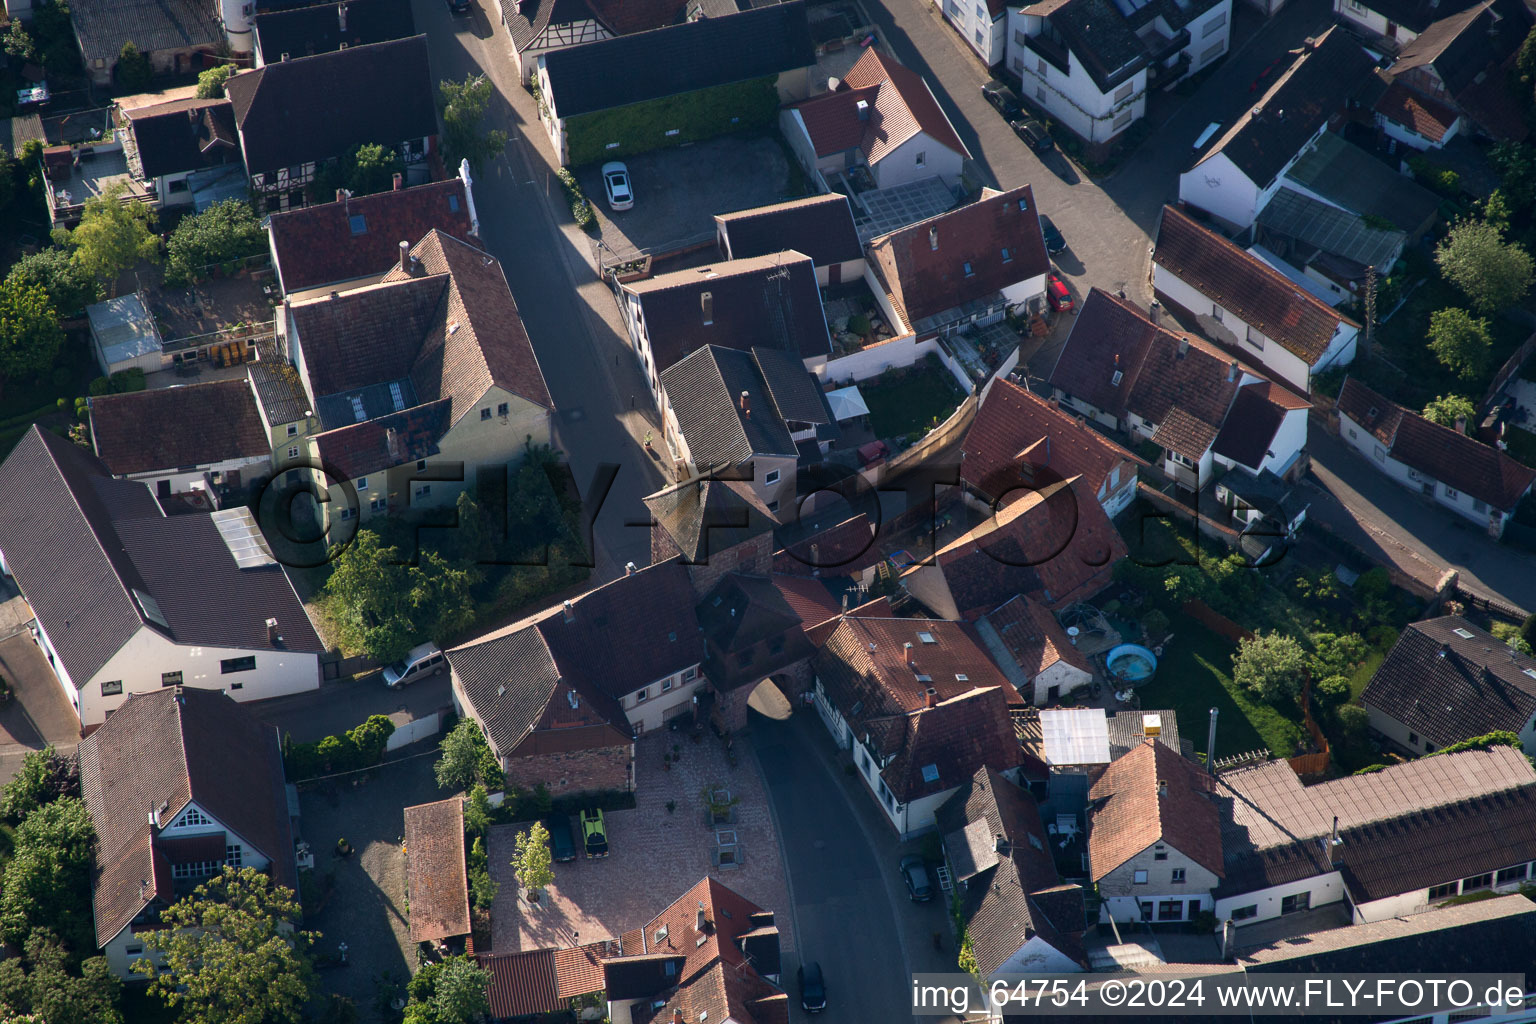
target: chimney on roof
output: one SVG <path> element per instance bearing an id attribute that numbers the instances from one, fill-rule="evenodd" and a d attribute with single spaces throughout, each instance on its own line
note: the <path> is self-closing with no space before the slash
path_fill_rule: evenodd
<path id="1" fill-rule="evenodd" d="M 272 617 L 267 617 L 265 623 L 268 644 L 275 647 L 281 640 L 278 630 L 278 623 L 276 618 Z"/>
<path id="2" fill-rule="evenodd" d="M 705 291 L 700 294 L 702 320 L 704 325 L 711 325 L 713 321 L 713 301 L 712 292 Z"/>
<path id="3" fill-rule="evenodd" d="M 938 231 L 937 227 L 931 227 L 929 233 L 929 237 L 930 249 L 934 251 L 938 250 Z"/>
<path id="4" fill-rule="evenodd" d="M 1334 865 L 1336 860 L 1334 851 L 1341 843 L 1338 833 L 1338 825 L 1339 819 L 1336 814 L 1333 818 L 1331 834 L 1328 843 L 1328 849 L 1327 853 L 1330 867 Z"/>
<path id="5" fill-rule="evenodd" d="M 924 690 L 924 702 L 926 710 L 935 708 L 938 702 L 937 688 L 929 687 Z"/>
<path id="6" fill-rule="evenodd" d="M 674 1008 L 672 1018 L 672 1024 L 685 1024 L 685 1020 L 682 1009 Z"/>
<path id="7" fill-rule="evenodd" d="M 401 191 L 403 187 L 403 173 L 395 172 L 392 177 L 392 191 Z"/>
<path id="8" fill-rule="evenodd" d="M 1223 923 L 1221 934 L 1221 956 L 1223 960 L 1226 960 L 1230 952 L 1233 935 L 1234 923 L 1231 918 L 1226 918 Z"/>
<path id="9" fill-rule="evenodd" d="M 1228 382 L 1235 382 L 1239 376 L 1239 363 L 1234 360 L 1229 365 L 1227 378 Z"/>
<path id="10" fill-rule="evenodd" d="M 1449 643 L 1442 643 L 1439 648 L 1437 655 L 1440 658 L 1444 659 L 1450 654 L 1451 650 Z"/>
<path id="11" fill-rule="evenodd" d="M 699 901 L 697 908 L 695 930 L 700 933 L 704 932 L 707 924 L 705 906 L 703 902 Z"/>
<path id="12" fill-rule="evenodd" d="M 281 54 L 280 62 L 288 62 L 290 58 L 290 53 L 285 52 Z"/>
<path id="13" fill-rule="evenodd" d="M 1010 845 L 1006 837 L 1001 833 L 997 833 L 994 838 L 994 852 L 1005 855 L 1009 853 Z"/>
<path id="14" fill-rule="evenodd" d="M 845 590 L 842 595 L 841 605 L 842 607 L 842 614 L 846 616 L 849 604 L 849 591 Z"/>
<path id="15" fill-rule="evenodd" d="M 1168 785 L 1166 780 L 1159 779 L 1157 783 L 1157 788 L 1158 796 L 1161 797 L 1166 796 L 1168 791 Z"/>
<path id="16" fill-rule="evenodd" d="M 411 273 L 409 248 L 410 246 L 408 241 L 403 240 L 398 243 L 400 257 L 399 268 L 402 273 Z"/>
<path id="17" fill-rule="evenodd" d="M 344 203 L 349 197 L 347 191 L 344 189 L 337 189 L 335 192 L 335 201 Z"/>
<path id="18" fill-rule="evenodd" d="M 750 419 L 751 411 L 751 405 L 749 392 L 743 389 L 739 396 L 739 408 L 744 418 Z"/>
<path id="19" fill-rule="evenodd" d="M 1456 416 L 1454 424 L 1454 428 L 1457 432 L 1465 435 L 1467 432 L 1466 428 L 1467 422 L 1465 416 Z"/>
<path id="20" fill-rule="evenodd" d="M 857 100 L 856 107 L 858 118 L 861 122 L 869 120 L 869 103 L 865 100 Z"/>
<path id="21" fill-rule="evenodd" d="M 914 667 L 915 663 L 913 653 L 913 646 L 911 642 L 907 642 L 903 644 L 904 650 L 904 658 L 905 664 L 909 667 Z"/>
<path id="22" fill-rule="evenodd" d="M 563 621 L 568 624 L 574 622 L 575 618 L 574 611 L 574 606 L 571 600 L 567 599 L 562 602 Z"/>
<path id="23" fill-rule="evenodd" d="M 633 575 L 636 571 L 637 567 L 633 561 L 628 561 L 625 566 L 625 575 L 628 576 Z"/>
<path id="24" fill-rule="evenodd" d="M 1160 323 L 1161 309 L 1160 303 L 1154 299 L 1149 306 L 1149 319 L 1155 324 Z"/>
<path id="25" fill-rule="evenodd" d="M 344 33 L 347 29 L 347 7 L 346 3 L 339 3 L 337 10 L 338 14 L 339 30 Z"/>

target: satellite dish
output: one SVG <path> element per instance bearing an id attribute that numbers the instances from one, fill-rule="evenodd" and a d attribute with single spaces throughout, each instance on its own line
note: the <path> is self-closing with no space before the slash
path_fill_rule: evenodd
<path id="1" fill-rule="evenodd" d="M 1069 637 L 1077 637 L 1080 633 L 1080 628 L 1077 626 L 1069 626 L 1066 631 Z"/>

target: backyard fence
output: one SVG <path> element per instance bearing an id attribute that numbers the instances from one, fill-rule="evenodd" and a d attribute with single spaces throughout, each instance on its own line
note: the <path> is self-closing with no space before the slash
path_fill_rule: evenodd
<path id="1" fill-rule="evenodd" d="M 890 369 L 912 366 L 931 352 L 938 352 L 939 346 L 936 339 L 929 338 L 919 342 L 914 334 L 909 334 L 875 343 L 829 360 L 819 374 L 824 381 L 856 383 L 876 377 Z"/>
<path id="2" fill-rule="evenodd" d="M 452 709 L 441 709 L 401 724 L 397 724 L 395 730 L 389 737 L 385 746 L 386 751 L 392 751 L 440 734 L 445 714 Z"/>
<path id="3" fill-rule="evenodd" d="M 960 439 L 968 429 L 975 417 L 980 400 L 976 393 L 966 397 L 943 423 L 932 430 L 919 442 L 891 459 L 886 464 L 882 479 L 887 479 L 924 460 Z"/>
<path id="4" fill-rule="evenodd" d="M 1254 634 L 1213 609 L 1200 599 L 1190 599 L 1180 608 L 1183 613 L 1231 643 L 1254 639 Z"/>

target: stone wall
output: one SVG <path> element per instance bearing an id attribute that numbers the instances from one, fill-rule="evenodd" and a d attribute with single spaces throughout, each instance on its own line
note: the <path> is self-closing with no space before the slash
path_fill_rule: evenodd
<path id="1" fill-rule="evenodd" d="M 633 748 L 629 743 L 610 747 L 510 758 L 504 765 L 507 785 L 530 791 L 542 782 L 554 798 L 589 792 L 620 791 L 633 789 Z"/>

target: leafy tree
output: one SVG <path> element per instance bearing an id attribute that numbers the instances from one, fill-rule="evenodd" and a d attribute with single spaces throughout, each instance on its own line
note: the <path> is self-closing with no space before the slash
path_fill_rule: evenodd
<path id="1" fill-rule="evenodd" d="M 316 933 L 294 930 L 301 912 L 293 893 L 252 868 L 226 868 L 161 914 L 163 928 L 143 935 L 146 949 L 163 955 L 163 964 L 151 955 L 134 962 L 133 969 L 149 978 L 149 991 L 180 1011 L 180 1019 L 188 1024 L 284 1024 L 301 1021 L 313 990 L 314 975 L 309 952 Z"/>
<path id="2" fill-rule="evenodd" d="M 1520 635 L 1531 647 L 1536 647 L 1536 613 L 1527 617 L 1520 626 Z"/>
<path id="3" fill-rule="evenodd" d="M 489 1013 L 487 986 L 490 978 L 472 957 L 462 954 L 422 968 L 411 980 L 408 987 L 409 1000 L 404 1017 L 404 1024 L 471 1024 Z"/>
<path id="4" fill-rule="evenodd" d="M 58 317 L 43 288 L 7 278 L 0 286 L 0 389 L 8 380 L 35 375 L 51 365 L 64 340 L 64 333 Z"/>
<path id="5" fill-rule="evenodd" d="M 466 718 L 459 721 L 440 743 L 441 756 L 435 766 L 435 776 L 440 787 L 456 790 L 463 790 L 485 781 L 483 769 L 487 755 L 494 759 L 485 740 L 479 724 L 473 719 Z"/>
<path id="6" fill-rule="evenodd" d="M 80 51 L 74 35 L 73 25 L 68 5 L 62 0 L 54 0 L 50 3 L 42 3 L 34 6 L 32 23 L 30 30 L 37 45 L 41 62 L 50 72 L 71 71 L 79 67 Z"/>
<path id="7" fill-rule="evenodd" d="M 148 88 L 153 78 L 153 68 L 149 58 L 133 41 L 129 40 L 123 44 L 116 63 L 116 72 L 119 83 L 128 91 L 141 91 Z"/>
<path id="8" fill-rule="evenodd" d="M 0 809 L 8 820 L 18 822 L 39 807 L 63 797 L 80 797 L 78 762 L 74 754 L 59 754 L 51 744 L 40 750 L 27 753 L 17 773 L 5 787 L 0 799 Z"/>
<path id="9" fill-rule="evenodd" d="M 1313 695 L 1320 706 L 1326 709 L 1336 707 L 1346 702 L 1350 695 L 1350 681 L 1348 677 L 1343 675 L 1334 675 L 1322 679 L 1313 687 Z"/>
<path id="10" fill-rule="evenodd" d="M 1365 657 L 1368 651 L 1367 642 L 1357 633 L 1338 634 L 1327 632 L 1314 632 L 1308 637 L 1313 649 L 1308 664 L 1313 679 L 1321 680 L 1331 676 L 1347 676 Z"/>
<path id="11" fill-rule="evenodd" d="M 519 833 L 516 837 L 516 855 L 511 863 L 519 881 L 533 898 L 554 881 L 548 831 L 541 822 L 535 822 L 530 828 Z"/>
<path id="12" fill-rule="evenodd" d="M 200 99 L 216 99 L 225 97 L 225 82 L 239 69 L 233 64 L 224 64 L 205 70 L 199 74 L 196 95 Z"/>
<path id="13" fill-rule="evenodd" d="M 262 253 L 266 250 L 266 235 L 252 207 L 245 200 L 229 199 L 214 204 L 202 212 L 183 218 L 172 233 L 167 245 L 166 274 L 168 280 L 179 282 L 195 280 L 206 274 L 209 267 Z"/>
<path id="14" fill-rule="evenodd" d="M 0 147 L 0 211 L 6 210 L 16 200 L 23 181 L 23 170 L 8 150 Z"/>
<path id="15" fill-rule="evenodd" d="M 467 860 L 467 876 L 469 888 L 475 907 L 483 911 L 490 911 L 499 890 L 499 884 L 491 878 L 488 868 L 488 859 L 483 836 L 476 835 L 471 845 Z"/>
<path id="16" fill-rule="evenodd" d="M 1528 34 L 1518 51 L 1515 64 L 1514 71 L 1520 82 L 1529 88 L 1536 84 L 1536 28 L 1533 28 Z"/>
<path id="17" fill-rule="evenodd" d="M 478 172 L 484 161 L 497 155 L 506 147 L 507 134 L 500 130 L 485 130 L 482 126 L 492 93 L 492 83 L 484 74 L 468 77 L 462 82 L 444 80 L 439 83 L 438 98 L 444 125 L 442 143 L 447 166 L 454 169 L 462 159 L 468 159 L 472 169 Z"/>
<path id="18" fill-rule="evenodd" d="M 33 61 L 37 59 L 37 50 L 35 42 L 21 21 L 13 19 L 6 33 L 3 46 L 5 53 L 21 62 Z"/>
<path id="19" fill-rule="evenodd" d="M 81 222 L 67 237 L 67 242 L 75 248 L 75 257 L 90 276 L 111 283 L 111 291 L 115 296 L 117 277 L 140 261 L 157 259 L 160 239 L 153 229 L 153 215 L 144 203 L 125 203 L 121 200 L 127 185 L 117 183 L 99 195 L 88 198 L 84 205 Z"/>
<path id="20" fill-rule="evenodd" d="M 90 899 L 90 878 L 96 834 L 84 804 L 79 798 L 62 797 L 29 813 L 16 829 L 12 859 L 5 869 L 0 892 L 0 932 L 7 941 L 20 946 L 36 924 L 49 925 L 69 948 L 79 950 L 95 948 Z"/>
<path id="21" fill-rule="evenodd" d="M 1490 356 L 1491 342 L 1488 321 L 1483 318 L 1474 318 L 1464 310 L 1452 307 L 1434 312 L 1430 318 L 1429 345 L 1441 363 L 1466 380 L 1473 380 L 1485 371 Z"/>
<path id="22" fill-rule="evenodd" d="M 1294 698 L 1299 694 L 1307 661 L 1306 653 L 1294 638 L 1275 632 L 1240 641 L 1238 651 L 1233 655 L 1234 681 L 1265 701 L 1274 702 Z"/>
<path id="23" fill-rule="evenodd" d="M 1466 294 L 1477 311 L 1486 314 L 1494 314 L 1517 305 L 1529 291 L 1536 274 L 1536 265 L 1523 247 L 1503 240 L 1502 232 L 1496 225 L 1483 220 L 1463 219 L 1454 225 L 1435 250 L 1436 260 L 1444 276 Z"/>
<path id="24" fill-rule="evenodd" d="M 378 763 L 382 758 L 386 750 L 388 740 L 395 730 L 394 724 L 386 715 L 376 714 L 368 717 L 364 722 L 348 731 L 346 737 L 356 751 L 356 756 L 360 767 Z"/>
<path id="25" fill-rule="evenodd" d="M 393 184 L 393 174 L 404 172 L 404 164 L 400 157 L 392 148 L 376 143 L 369 143 L 358 146 L 353 157 L 353 168 L 350 178 L 349 188 L 354 195 L 368 195 L 390 190 Z"/>
<path id="26" fill-rule="evenodd" d="M 1531 655 L 1533 650 L 1530 644 L 1523 636 L 1520 627 L 1510 623 L 1496 622 L 1491 624 L 1490 632 L 1493 636 L 1520 654 Z"/>
<path id="27" fill-rule="evenodd" d="M 1444 426 L 1454 427 L 1457 419 L 1462 418 L 1469 424 L 1475 415 L 1475 408 L 1470 400 L 1462 396 L 1453 394 L 1439 396 L 1424 406 L 1423 415 L 1431 421 Z"/>
<path id="28" fill-rule="evenodd" d="M 477 837 L 484 835 L 491 822 L 494 811 L 489 801 L 486 787 L 477 781 L 470 789 L 465 799 L 463 810 L 466 831 Z"/>
<path id="29" fill-rule="evenodd" d="M 471 588 L 478 578 L 476 569 L 452 566 L 437 552 L 423 552 L 417 565 L 408 565 L 395 548 L 384 545 L 376 532 L 363 528 L 336 561 L 333 573 L 325 585 L 344 645 L 360 649 L 379 661 L 390 662 L 403 657 L 422 635 L 443 638 L 465 629 L 474 619 Z"/>
<path id="30" fill-rule="evenodd" d="M 1502 189 L 1495 189 L 1481 205 L 1481 218 L 1488 223 L 1493 225 L 1503 232 L 1509 231 L 1514 213 L 1508 197 Z"/>
<path id="31" fill-rule="evenodd" d="M 49 1024 L 122 1024 L 123 1018 L 116 1005 L 122 982 L 108 969 L 105 957 L 95 956 L 82 961 L 78 975 L 71 972 L 73 959 L 51 930 L 40 926 L 27 936 L 23 957 L 11 957 L 0 963 L 0 1004 L 37 1013 L 39 1021 Z"/>
<path id="32" fill-rule="evenodd" d="M 1536 148 L 1527 143 L 1505 141 L 1494 145 L 1489 151 L 1489 159 L 1500 178 L 1500 192 L 1507 196 L 1512 205 L 1518 209 L 1528 208 L 1536 198 Z"/>
<path id="33" fill-rule="evenodd" d="M 58 246 L 50 246 L 31 254 L 26 255 L 13 264 L 6 280 L 43 287 L 47 293 L 51 304 L 61 316 L 69 317 L 81 313 L 86 306 L 99 300 L 102 293 L 101 285 L 66 249 Z"/>

